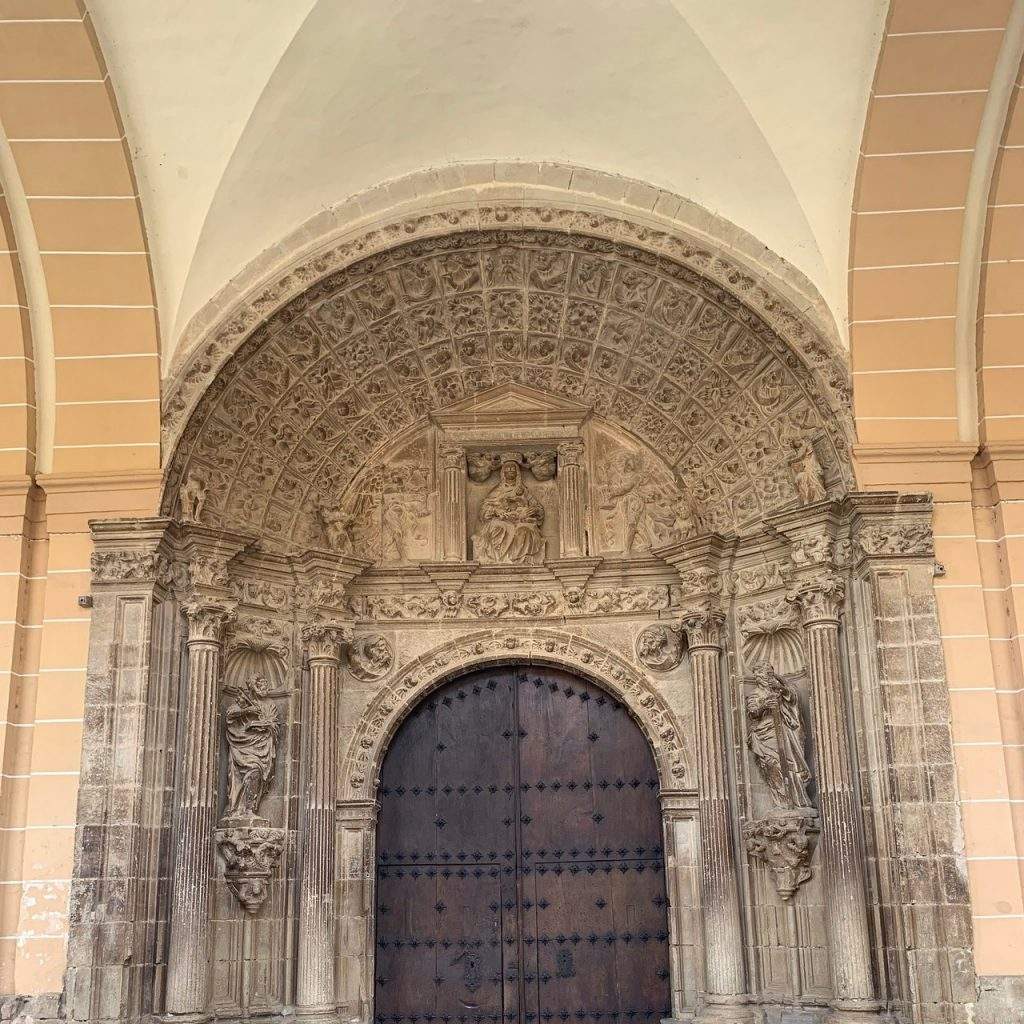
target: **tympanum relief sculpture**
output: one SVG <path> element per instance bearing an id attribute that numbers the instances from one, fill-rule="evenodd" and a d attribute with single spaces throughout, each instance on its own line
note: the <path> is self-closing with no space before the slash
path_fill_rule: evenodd
<path id="1" fill-rule="evenodd" d="M 765 817 L 744 823 L 743 832 L 746 847 L 751 856 L 763 862 L 773 873 L 777 890 L 784 901 L 790 901 L 800 885 L 811 877 L 810 861 L 820 826 L 808 789 L 813 775 L 805 753 L 806 739 L 799 697 L 791 681 L 780 675 L 765 661 L 755 665 L 752 678 L 748 679 L 744 705 L 747 721 L 747 743 L 768 791 L 773 807 Z"/>
<path id="2" fill-rule="evenodd" d="M 249 675 L 243 684 L 224 688 L 224 733 L 228 750 L 228 783 L 225 809 L 215 833 L 215 840 L 226 864 L 225 881 L 248 913 L 257 913 L 268 896 L 271 872 L 283 848 L 285 830 L 273 827 L 268 819 L 259 815 L 259 809 L 273 778 L 282 725 L 275 699 L 288 695 L 286 691 L 271 691 L 269 683 L 262 675 Z"/>
<path id="3" fill-rule="evenodd" d="M 543 504 L 530 492 L 523 479 L 522 463 L 523 457 L 516 453 L 502 453 L 499 458 L 498 482 L 480 505 L 477 528 L 471 538 L 473 558 L 483 563 L 498 564 L 540 564 L 545 557 L 546 543 L 542 531 L 546 513 Z M 546 473 L 546 462 L 541 470 Z"/>

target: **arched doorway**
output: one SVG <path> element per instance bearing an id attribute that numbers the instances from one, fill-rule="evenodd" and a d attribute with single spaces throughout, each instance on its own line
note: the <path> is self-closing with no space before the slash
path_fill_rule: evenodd
<path id="1" fill-rule="evenodd" d="M 559 669 L 511 665 L 472 672 L 441 688 L 415 709 L 397 733 L 382 767 L 377 848 L 375 1018 L 382 1024 L 417 1024 L 431 1019 L 456 1022 L 655 1021 L 670 1016 L 668 923 L 657 771 L 648 742 L 623 706 L 598 687 Z"/>

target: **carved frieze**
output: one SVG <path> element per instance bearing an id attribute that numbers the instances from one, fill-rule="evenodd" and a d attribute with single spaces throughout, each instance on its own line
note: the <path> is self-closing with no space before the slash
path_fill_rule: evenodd
<path id="1" fill-rule="evenodd" d="M 158 583 L 165 586 L 173 585 L 175 579 L 174 566 L 165 556 L 159 553 L 134 550 L 113 550 L 105 549 L 92 552 L 91 565 L 92 582 L 99 584 L 130 583 Z"/>
<path id="2" fill-rule="evenodd" d="M 612 588 L 512 591 L 467 593 L 454 589 L 446 589 L 437 594 L 371 594 L 354 596 L 349 599 L 349 608 L 356 618 L 364 620 L 427 620 L 439 618 L 472 619 L 560 617 L 566 615 L 608 615 L 663 611 L 672 606 L 673 588 L 662 585 Z"/>
<path id="3" fill-rule="evenodd" d="M 854 538 L 854 542 L 859 552 L 866 556 L 921 557 L 934 557 L 934 540 L 931 524 L 924 522 L 914 522 L 908 523 L 892 522 L 890 523 L 872 523 L 861 526 Z"/>

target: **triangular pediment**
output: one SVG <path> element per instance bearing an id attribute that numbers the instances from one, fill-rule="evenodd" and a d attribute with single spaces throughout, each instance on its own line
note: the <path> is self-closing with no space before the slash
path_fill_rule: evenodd
<path id="1" fill-rule="evenodd" d="M 523 427 L 579 428 L 590 413 L 590 407 L 516 382 L 507 382 L 463 400 L 433 414 L 432 418 L 439 427 L 448 430 L 461 428 L 488 429 Z"/>

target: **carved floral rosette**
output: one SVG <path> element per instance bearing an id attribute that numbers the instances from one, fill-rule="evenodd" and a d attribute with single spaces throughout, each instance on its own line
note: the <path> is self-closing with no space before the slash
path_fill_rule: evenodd
<path id="1" fill-rule="evenodd" d="M 817 812 L 812 809 L 802 809 L 794 812 L 781 811 L 757 820 L 745 822 L 743 826 L 743 838 L 748 854 L 765 865 L 773 873 L 777 891 L 784 902 L 790 902 L 800 886 L 811 878 L 810 862 L 821 830 Z"/>
<path id="2" fill-rule="evenodd" d="M 272 827 L 267 819 L 257 817 L 250 819 L 226 819 L 215 829 L 214 836 L 218 849 L 225 861 L 225 882 L 248 914 L 256 915 L 270 894 L 269 885 L 273 870 L 283 850 L 286 830 Z"/>

